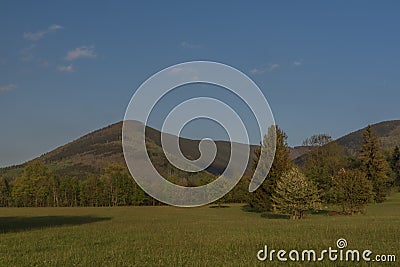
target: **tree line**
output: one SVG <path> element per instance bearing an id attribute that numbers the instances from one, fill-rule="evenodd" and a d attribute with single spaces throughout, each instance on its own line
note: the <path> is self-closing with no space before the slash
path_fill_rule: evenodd
<path id="1" fill-rule="evenodd" d="M 34 161 L 27 163 L 21 176 L 11 180 L 0 178 L 0 206 L 7 207 L 56 207 L 91 206 L 95 207 L 100 206 L 152 205 L 157 203 L 143 191 L 133 180 L 124 166 L 117 164 L 110 164 L 103 169 L 103 174 L 99 176 L 91 175 L 83 179 L 75 177 L 60 177 L 55 175 L 46 165 L 39 161 Z"/>
<path id="2" fill-rule="evenodd" d="M 320 209 L 322 203 L 334 204 L 340 206 L 344 214 L 364 213 L 366 204 L 373 202 L 378 203 L 384 201 L 391 190 L 400 185 L 400 151 L 398 146 L 385 157 L 379 145 L 379 140 L 376 134 L 370 126 L 365 130 L 359 153 L 357 157 L 345 155 L 342 148 L 333 141 L 331 137 L 325 134 L 315 135 L 305 140 L 304 145 L 310 148 L 309 152 L 302 157 L 302 162 L 295 164 L 290 158 L 290 151 L 287 141 L 287 135 L 276 125 L 276 152 L 272 166 L 263 184 L 253 193 L 248 193 L 248 187 L 251 177 L 244 177 L 234 189 L 216 203 L 238 202 L 247 203 L 255 210 L 263 212 L 275 212 L 289 215 L 294 219 L 303 218 L 308 211 Z M 84 178 L 58 176 L 47 166 L 39 161 L 33 161 L 26 164 L 22 175 L 13 179 L 0 178 L 0 206 L 7 207 L 38 207 L 109 206 L 144 205 L 160 205 L 160 203 L 149 196 L 135 183 L 125 166 L 113 163 L 103 168 L 101 175 L 90 175 Z M 169 181 L 185 186 L 191 186 L 192 181 L 179 177 L 170 176 Z M 253 170 L 258 163 L 261 149 L 267 145 L 268 134 L 255 154 Z M 208 177 L 199 174 L 194 185 L 200 185 L 210 182 Z"/>

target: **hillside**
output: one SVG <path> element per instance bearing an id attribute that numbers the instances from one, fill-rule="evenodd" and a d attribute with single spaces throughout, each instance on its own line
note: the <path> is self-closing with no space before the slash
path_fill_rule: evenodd
<path id="1" fill-rule="evenodd" d="M 290 148 L 290 158 L 293 160 L 300 157 L 310 151 L 310 148 L 307 146 L 297 146 Z"/>
<path id="2" fill-rule="evenodd" d="M 383 150 L 392 149 L 397 145 L 400 145 L 400 120 L 394 120 L 392 121 L 386 121 L 371 125 L 373 129 L 377 134 L 380 139 L 381 146 Z M 362 141 L 362 137 L 364 130 L 365 132 L 366 127 L 346 135 L 336 140 L 339 145 L 344 148 L 345 152 L 350 155 L 354 155 L 358 153 L 360 144 Z"/>
<path id="3" fill-rule="evenodd" d="M 43 155 L 39 159 L 48 164 L 53 171 L 59 175 L 71 177 L 75 176 L 80 177 L 84 177 L 91 174 L 99 175 L 103 167 L 110 162 L 124 164 L 125 162 L 122 151 L 121 133 L 122 127 L 122 122 L 118 122 L 104 128 L 94 131 Z M 156 168 L 165 178 L 171 175 L 180 176 L 186 177 L 187 175 L 170 164 L 164 154 L 161 145 L 161 133 L 150 127 L 146 127 L 146 142 L 149 155 Z M 396 145 L 400 145 L 400 120 L 386 121 L 372 125 L 372 127 L 377 133 L 380 138 L 382 147 L 386 149 L 392 148 Z M 230 143 L 226 141 L 216 141 L 218 152 L 215 160 L 206 170 L 198 175 L 203 179 L 210 179 L 215 175 L 223 173 L 230 156 Z M 355 155 L 358 151 L 359 145 L 362 140 L 362 135 L 364 128 L 337 139 L 337 143 L 342 146 L 347 154 Z M 190 159 L 196 159 L 200 156 L 198 151 L 199 140 L 193 140 L 184 138 L 180 138 L 180 146 L 184 155 Z M 0 175 L 11 178 L 18 176 L 22 173 L 23 165 L 0 169 Z M 301 162 L 304 154 L 308 152 L 310 148 L 303 146 L 291 148 L 291 158 L 297 162 Z M 251 174 L 251 160 L 250 158 L 246 173 L 247 175 Z M 257 146 L 251 146 L 251 156 L 253 153 Z"/>
<path id="4" fill-rule="evenodd" d="M 372 129 L 376 132 L 379 138 L 381 147 L 384 151 L 392 150 L 396 145 L 400 146 L 400 120 L 395 120 L 391 121 L 386 121 L 371 125 Z M 356 156 L 359 152 L 361 143 L 363 139 L 363 134 L 366 129 L 366 127 L 358 130 L 341 137 L 336 140 L 337 144 L 343 148 L 343 152 L 347 155 Z M 296 157 L 294 157 L 294 162 L 299 165 L 303 165 L 306 159 L 307 147 L 299 147 L 299 155 Z"/>
<path id="5" fill-rule="evenodd" d="M 96 175 L 100 174 L 102 168 L 111 162 L 114 163 L 125 164 L 122 148 L 122 122 L 119 122 L 95 131 L 88 134 L 41 156 L 38 159 L 49 165 L 52 170 L 59 175 L 73 177 L 73 176 L 82 177 L 92 174 Z M 176 175 L 183 173 L 167 161 L 161 146 L 161 133 L 150 127 L 146 127 L 146 143 L 149 155 L 156 168 L 164 177 L 168 177 L 172 173 Z M 218 151 L 214 162 L 199 176 L 203 176 L 207 179 L 213 175 L 217 175 L 223 173 L 230 156 L 230 143 L 226 141 L 216 141 Z M 198 148 L 200 140 L 193 140 L 184 138 L 180 138 L 180 146 L 184 155 L 190 159 L 196 159 L 200 156 Z M 22 173 L 23 165 L 0 169 L 0 174 L 10 178 L 18 176 Z M 256 147 L 257 146 L 251 146 L 251 156 Z M 246 174 L 250 173 L 251 164 L 249 164 Z"/>

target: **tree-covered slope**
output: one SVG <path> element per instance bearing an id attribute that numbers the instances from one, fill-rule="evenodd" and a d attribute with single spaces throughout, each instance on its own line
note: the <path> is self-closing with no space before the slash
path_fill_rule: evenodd
<path id="1" fill-rule="evenodd" d="M 37 158 L 45 163 L 56 173 L 63 176 L 74 177 L 72 176 L 85 177 L 91 174 L 99 175 L 103 167 L 110 163 L 126 164 L 122 152 L 122 122 L 118 122 L 104 128 L 94 131 Z M 146 141 L 148 152 L 153 163 L 158 171 L 166 177 L 173 173 L 176 175 L 183 175 L 183 173 L 168 163 L 161 146 L 160 132 L 150 127 L 146 127 Z M 385 149 L 391 149 L 396 145 L 400 145 L 400 120 L 386 121 L 372 125 L 372 127 L 380 138 L 381 146 Z M 215 175 L 223 173 L 230 156 L 230 143 L 226 141 L 216 141 L 218 152 L 214 161 L 207 169 L 207 173 Z M 361 129 L 337 139 L 337 143 L 344 148 L 345 152 L 353 155 L 357 153 L 362 139 L 362 134 L 365 129 Z M 190 159 L 197 159 L 200 155 L 198 150 L 199 140 L 193 140 L 184 138 L 180 138 L 180 147 L 184 155 Z M 19 176 L 22 172 L 23 164 L 0 169 L 0 175 L 5 177 L 12 178 Z M 303 156 L 309 149 L 303 146 L 291 148 L 291 158 L 299 162 Z M 246 174 L 251 175 L 251 164 L 254 149 L 258 146 L 251 146 L 251 157 L 248 164 Z M 205 172 L 200 175 L 208 176 Z"/>
<path id="2" fill-rule="evenodd" d="M 400 145 L 400 120 L 394 120 L 390 121 L 386 121 L 378 123 L 371 125 L 372 129 L 376 132 L 380 140 L 380 144 L 383 150 L 389 149 L 393 149 L 396 145 Z M 344 148 L 345 152 L 352 155 L 359 153 L 359 147 L 362 140 L 362 136 L 364 131 L 365 131 L 366 127 L 346 135 L 336 140 L 337 143 Z"/>
<path id="3" fill-rule="evenodd" d="M 122 121 L 92 132 L 42 155 L 38 159 L 42 161 L 52 169 L 58 175 L 71 177 L 75 176 L 80 177 L 85 177 L 91 174 L 98 175 L 105 166 L 109 163 L 117 163 L 125 165 L 125 161 L 122 150 Z M 188 176 L 170 164 L 164 154 L 161 144 L 161 133 L 150 127 L 146 127 L 146 141 L 147 151 L 153 163 L 158 171 L 165 177 L 172 175 Z M 207 168 L 207 172 L 198 174 L 206 177 L 214 175 L 222 174 L 229 160 L 230 154 L 230 143 L 225 141 L 216 141 L 218 151 L 214 162 Z M 197 159 L 200 155 L 198 148 L 200 141 L 183 138 L 180 138 L 180 147 L 184 155 L 190 159 Z M 23 165 L 14 166 L 0 169 L 0 175 L 9 178 L 13 178 L 18 176 L 22 173 Z M 251 164 L 249 164 L 246 174 L 250 173 Z M 251 146 L 251 155 L 252 155 L 256 146 Z"/>

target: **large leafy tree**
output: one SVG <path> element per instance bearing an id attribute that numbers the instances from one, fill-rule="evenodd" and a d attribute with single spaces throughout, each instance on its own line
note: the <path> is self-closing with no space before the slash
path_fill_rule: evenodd
<path id="1" fill-rule="evenodd" d="M 12 192 L 12 196 L 17 206 L 50 206 L 54 205 L 52 188 L 50 187 L 51 183 L 48 181 L 53 181 L 53 175 L 46 165 L 39 161 L 31 161 L 25 166 L 23 174 L 19 177 L 15 179 L 13 188 Z"/>
<path id="2" fill-rule="evenodd" d="M 80 195 L 79 197 L 81 202 L 79 203 L 83 206 L 95 206 L 93 207 L 102 206 L 106 206 L 111 205 L 108 198 L 109 194 L 103 180 L 98 177 L 94 175 L 89 175 L 88 177 L 80 182 Z"/>
<path id="3" fill-rule="evenodd" d="M 316 185 L 312 181 L 307 179 L 303 173 L 298 168 L 294 167 L 283 174 L 277 182 L 275 190 L 272 196 L 273 201 L 277 211 L 281 213 L 291 215 L 291 219 L 301 219 L 307 211 L 319 209 L 320 203 L 319 191 Z"/>
<path id="4" fill-rule="evenodd" d="M 385 200 L 387 191 L 389 178 L 388 176 L 389 168 L 386 160 L 382 155 L 380 150 L 379 139 L 377 135 L 370 125 L 366 129 L 363 135 L 363 141 L 361 144 L 361 150 L 359 155 L 359 159 L 361 163 L 361 168 L 365 173 L 368 180 L 372 183 L 374 195 L 374 200 L 379 203 Z"/>
<path id="5" fill-rule="evenodd" d="M 359 170 L 349 170 L 341 169 L 332 179 L 333 185 L 337 203 L 342 207 L 342 211 L 347 214 L 364 213 L 366 205 L 370 202 L 374 195 L 373 190 L 373 186 L 371 181 L 367 179 L 365 173 Z"/>
<path id="6" fill-rule="evenodd" d="M 343 159 L 343 149 L 336 142 L 332 140 L 331 136 L 324 134 L 317 134 L 319 135 L 314 135 L 304 141 L 303 145 L 310 147 L 310 151 L 305 155 L 304 172 L 306 176 L 316 183 L 317 187 L 321 190 L 322 198 L 327 202 L 332 202 L 332 189 L 331 179 L 334 174 L 337 173 L 344 164 Z"/>
<path id="7" fill-rule="evenodd" d="M 132 195 L 134 190 L 133 181 L 130 177 L 125 167 L 122 165 L 114 163 L 110 163 L 104 170 L 104 174 L 102 176 L 104 183 L 108 189 L 107 192 L 109 196 L 110 205 L 115 206 L 128 205 L 132 204 Z"/>
<path id="8" fill-rule="evenodd" d="M 76 177 L 62 177 L 60 180 L 59 187 L 60 201 L 60 205 L 65 206 L 78 206 L 80 201 L 80 192 L 79 179 Z"/>
<path id="9" fill-rule="evenodd" d="M 9 183 L 8 180 L 2 177 L 0 177 L 0 207 L 6 207 L 11 205 L 11 188 Z"/>
<path id="10" fill-rule="evenodd" d="M 271 126 L 276 128 L 275 135 L 269 134 L 265 136 L 260 148 L 255 151 L 255 158 L 253 164 L 253 172 L 257 165 L 260 160 L 262 161 L 267 159 L 260 159 L 261 149 L 268 151 L 269 148 L 267 147 L 271 142 L 267 139 L 272 136 L 276 136 L 276 147 L 275 156 L 271 168 L 264 181 L 256 191 L 250 194 L 249 200 L 249 204 L 254 208 L 259 211 L 270 211 L 274 208 L 273 204 L 272 195 L 275 190 L 277 181 L 283 174 L 293 166 L 293 164 L 290 158 L 290 151 L 287 142 L 287 135 L 277 126 Z"/>

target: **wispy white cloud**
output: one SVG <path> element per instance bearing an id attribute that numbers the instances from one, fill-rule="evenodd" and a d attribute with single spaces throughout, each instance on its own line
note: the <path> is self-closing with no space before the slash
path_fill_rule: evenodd
<path id="1" fill-rule="evenodd" d="M 281 66 L 278 64 L 271 64 L 267 67 L 261 68 L 255 68 L 249 71 L 251 72 L 251 73 L 256 75 L 260 74 L 264 74 L 264 73 L 273 71 L 279 68 Z"/>
<path id="2" fill-rule="evenodd" d="M 34 58 L 33 51 L 36 47 L 36 44 L 30 44 L 30 45 L 24 48 L 20 51 L 20 59 L 23 61 L 30 61 Z"/>
<path id="3" fill-rule="evenodd" d="M 63 27 L 59 25 L 53 25 L 49 27 L 48 30 L 51 31 L 55 31 L 61 29 L 63 29 Z"/>
<path id="4" fill-rule="evenodd" d="M 51 64 L 45 59 L 40 59 L 39 58 L 38 63 L 40 67 L 44 67 L 46 68 L 51 66 Z"/>
<path id="5" fill-rule="evenodd" d="M 73 66 L 71 63 L 70 65 L 64 66 L 57 66 L 57 70 L 61 72 L 72 72 L 74 71 Z"/>
<path id="6" fill-rule="evenodd" d="M 182 41 L 180 45 L 182 46 L 180 47 L 193 49 L 198 48 L 202 48 L 203 46 L 199 44 L 196 44 L 185 41 Z"/>
<path id="7" fill-rule="evenodd" d="M 65 58 L 66 60 L 71 61 L 81 58 L 96 58 L 97 56 L 94 51 L 94 46 L 80 46 L 82 47 L 78 47 L 73 50 L 68 52 Z"/>
<path id="8" fill-rule="evenodd" d="M 23 34 L 23 38 L 24 38 L 30 41 L 37 41 L 45 37 L 45 35 L 49 34 L 49 33 L 57 31 L 61 29 L 63 29 L 63 27 L 59 25 L 50 25 L 46 30 L 42 30 L 35 32 L 28 32 Z"/>
<path id="9" fill-rule="evenodd" d="M 0 92 L 12 91 L 13 90 L 17 88 L 18 87 L 14 84 L 10 84 L 8 85 L 0 86 Z"/>
<path id="10" fill-rule="evenodd" d="M 301 66 L 303 64 L 303 60 L 301 59 L 299 60 L 294 61 L 292 65 L 296 67 Z"/>

